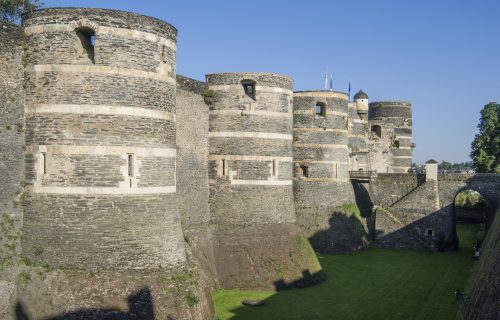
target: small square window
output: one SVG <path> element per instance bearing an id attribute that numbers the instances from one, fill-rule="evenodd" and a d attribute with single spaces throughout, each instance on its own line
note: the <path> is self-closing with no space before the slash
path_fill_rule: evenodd
<path id="1" fill-rule="evenodd" d="M 243 80 L 241 83 L 243 87 L 245 94 L 251 98 L 255 100 L 255 85 L 256 85 L 255 81 L 251 80 Z"/>
<path id="2" fill-rule="evenodd" d="M 315 114 L 319 116 L 326 117 L 326 105 L 324 103 L 318 102 L 315 107 Z"/>

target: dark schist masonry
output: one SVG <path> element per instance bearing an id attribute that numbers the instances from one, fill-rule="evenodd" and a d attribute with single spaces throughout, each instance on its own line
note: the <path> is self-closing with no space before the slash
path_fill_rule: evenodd
<path id="1" fill-rule="evenodd" d="M 213 319 L 211 289 L 215 284 L 224 288 L 285 290 L 313 285 L 324 279 L 314 250 L 329 253 L 348 252 L 368 245 L 435 250 L 449 250 L 456 244 L 453 200 L 458 191 L 468 187 L 483 194 L 488 203 L 489 225 L 493 220 L 493 208 L 500 197 L 498 175 L 439 176 L 438 180 L 407 173 L 412 161 L 412 103 L 402 101 L 370 102 L 367 94 L 359 91 L 351 102 L 347 93 L 318 90 L 293 92 L 293 79 L 287 76 L 260 72 L 212 73 L 201 81 L 176 74 L 176 28 L 165 22 L 133 13 L 102 9 L 50 8 L 24 14 L 22 27 L 0 22 L 0 108 L 1 190 L 0 222 L 3 227 L 0 237 L 0 290 L 8 298 L 0 300 L 0 318 L 11 320 L 20 315 L 34 319 L 65 319 L 90 315 L 99 320 L 111 313 L 130 318 L 153 315 L 157 319 Z"/>

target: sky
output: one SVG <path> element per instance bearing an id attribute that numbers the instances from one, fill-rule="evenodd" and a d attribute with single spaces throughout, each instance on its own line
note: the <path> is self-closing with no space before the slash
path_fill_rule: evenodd
<path id="1" fill-rule="evenodd" d="M 294 90 L 308 90 L 323 89 L 325 65 L 333 76 L 333 90 L 346 92 L 351 80 L 353 93 L 361 89 L 369 95 L 370 101 L 407 100 L 413 104 L 413 136 L 415 144 L 414 161 L 421 164 L 430 159 L 453 162 L 469 161 L 470 145 L 476 133 L 482 107 L 490 101 L 500 102 L 500 0 L 421 0 L 417 1 L 385 0 L 346 0 L 342 1 L 310 0 L 305 1 L 265 0 L 160 1 L 146 0 L 137 1 L 87 0 L 83 1 L 43 0 L 45 7 L 88 7 L 116 9 L 148 15 L 167 21 L 178 29 L 177 73 L 203 81 L 206 74 L 221 72 L 271 72 L 291 76 L 295 80 Z"/>

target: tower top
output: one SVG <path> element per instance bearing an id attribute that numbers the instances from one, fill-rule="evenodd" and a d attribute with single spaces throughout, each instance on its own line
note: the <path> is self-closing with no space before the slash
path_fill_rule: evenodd
<path id="1" fill-rule="evenodd" d="M 368 99 L 368 95 L 364 92 L 361 90 L 359 90 L 354 96 L 354 101 L 360 99 Z"/>

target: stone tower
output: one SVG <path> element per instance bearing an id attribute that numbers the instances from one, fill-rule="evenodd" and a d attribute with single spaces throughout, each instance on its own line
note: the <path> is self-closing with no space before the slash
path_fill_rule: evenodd
<path id="1" fill-rule="evenodd" d="M 175 173 L 176 145 L 175 105 L 176 83 L 176 28 L 159 20 L 135 14 L 110 10 L 57 8 L 35 11 L 24 16 L 26 79 L 26 200 L 24 218 L 23 252 L 26 257 L 42 265 L 78 269 L 151 269 L 182 265 L 185 261 L 182 231 L 175 199 L 176 185 Z"/>
<path id="2" fill-rule="evenodd" d="M 411 168 L 412 158 L 412 151 L 414 147 L 412 140 L 412 108 L 411 103 L 403 101 L 389 101 L 385 102 L 374 102 L 369 104 L 369 119 L 370 133 L 369 131 L 370 161 L 371 169 L 381 173 L 389 172 L 400 173 L 406 173 Z"/>
<path id="3" fill-rule="evenodd" d="M 301 214 L 303 209 L 324 207 L 324 208 L 337 206 L 350 197 L 348 150 L 348 96 L 343 93 L 327 91 L 304 91 L 294 93 L 294 127 L 293 131 L 294 169 L 295 174 L 294 187 L 297 215 Z"/>
<path id="4" fill-rule="evenodd" d="M 209 146 L 210 205 L 213 243 L 217 271 L 221 285 L 227 288 L 246 288 L 269 287 L 278 280 L 290 281 L 301 278 L 303 269 L 313 273 L 319 271 L 319 265 L 306 239 L 301 238 L 295 225 L 296 219 L 293 200 L 292 179 L 292 78 L 266 73 L 222 73 L 207 75 L 207 85 L 214 100 L 210 103 Z"/>
<path id="5" fill-rule="evenodd" d="M 354 102 L 349 102 L 348 106 L 349 108 L 349 155 L 350 170 L 354 171 L 363 170 L 370 170 L 369 151 L 367 143 L 368 135 L 367 136 L 368 128 L 368 112 L 369 106 L 368 101 L 368 95 L 361 90 L 353 96 Z"/>
<path id="6" fill-rule="evenodd" d="M 0 141 L 1 158 L 0 163 L 0 172 L 3 180 L 0 186 L 0 200 L 2 204 L 0 208 L 0 224 L 2 228 L 0 239 L 0 265 L 5 266 L 18 263 L 16 260 L 19 256 L 21 247 L 19 237 L 22 220 L 22 196 L 24 176 L 24 152 L 23 148 L 24 142 L 24 100 L 22 92 L 23 83 L 22 58 L 22 29 L 17 26 L 0 21 L 0 37 L 2 44 L 0 48 L 0 129 L 1 132 Z"/>

